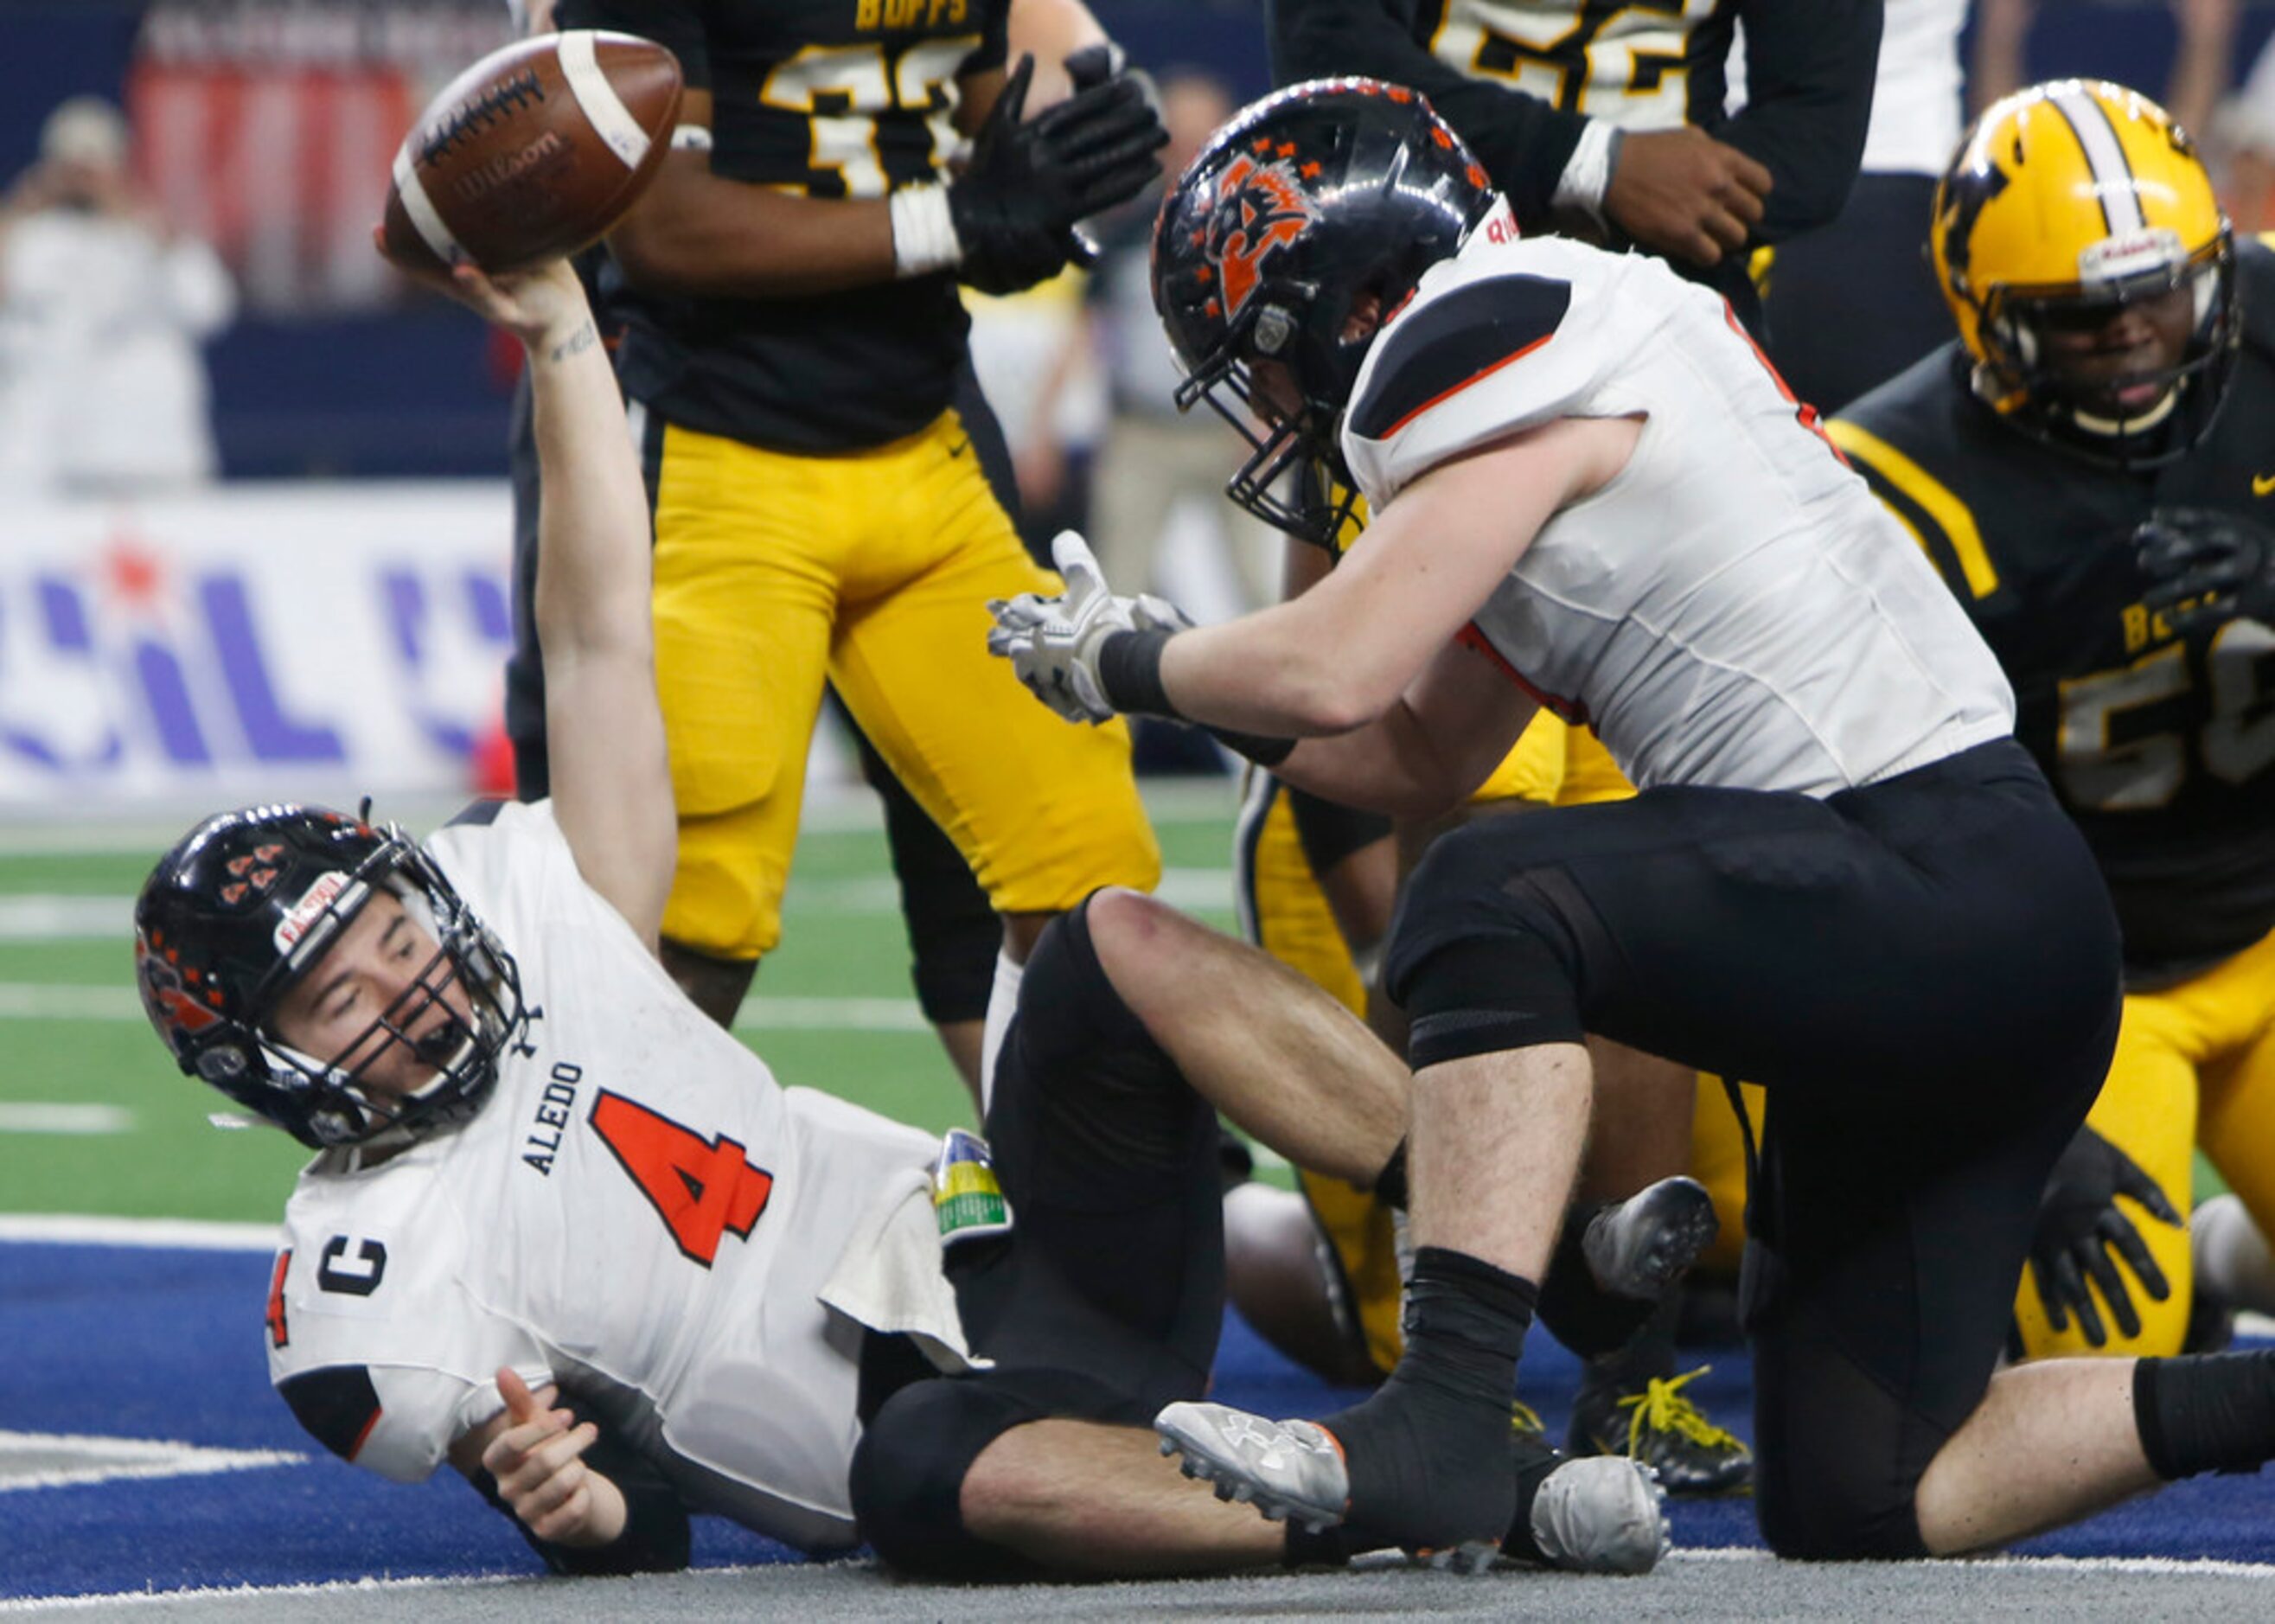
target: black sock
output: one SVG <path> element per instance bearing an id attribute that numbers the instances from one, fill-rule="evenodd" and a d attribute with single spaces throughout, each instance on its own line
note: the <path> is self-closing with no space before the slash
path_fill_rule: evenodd
<path id="1" fill-rule="evenodd" d="M 2136 1361 L 2133 1387 L 2135 1424 L 2145 1454 L 2158 1476 L 2171 1481 L 2208 1471 L 2251 1473 L 2275 1456 L 2275 1348 Z"/>
<path id="2" fill-rule="evenodd" d="M 1516 1365 L 1538 1293 L 1535 1285 L 1467 1254 L 1426 1246 L 1417 1253 L 1404 1321 L 1405 1350 L 1396 1369 L 1372 1399 L 1324 1423 L 1343 1446 L 1350 1478 L 1349 1549 L 1450 1545 L 1471 1538 L 1500 1539 L 1515 1513 L 1510 1420 Z M 1508 1503 L 1493 1504 L 1494 1494 L 1510 1496 Z"/>
<path id="3" fill-rule="evenodd" d="M 1504 1555 L 1538 1563 L 1546 1560 L 1532 1531 L 1531 1516 L 1533 1504 L 1546 1479 L 1568 1459 L 1543 1442 L 1519 1451 L 1517 1491 L 1515 1513 L 1501 1546 Z"/>
<path id="4" fill-rule="evenodd" d="M 1610 1352 L 1590 1358 L 1583 1382 L 1613 1386 L 1622 1394 L 1642 1392 L 1649 1379 L 1672 1378 L 1675 1372 L 1675 1332 L 1681 1311 L 1680 1287 L 1669 1290 L 1658 1304 L 1650 1306 L 1649 1317 L 1624 1343 Z"/>
<path id="5" fill-rule="evenodd" d="M 1347 1528 L 1334 1525 L 1311 1533 L 1298 1517 L 1291 1517 L 1287 1520 L 1285 1542 L 1281 1560 L 1282 1566 L 1291 1568 L 1345 1565 L 1355 1551 Z"/>

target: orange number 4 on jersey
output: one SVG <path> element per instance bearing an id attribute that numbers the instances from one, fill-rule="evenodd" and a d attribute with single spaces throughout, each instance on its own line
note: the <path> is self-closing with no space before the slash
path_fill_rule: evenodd
<path id="1" fill-rule="evenodd" d="M 770 1199 L 773 1176 L 748 1163 L 743 1144 L 723 1136 L 708 1141 L 689 1129 L 622 1096 L 602 1090 L 596 1099 L 589 1118 L 595 1130 L 659 1213 L 684 1255 L 707 1267 L 713 1265 L 724 1232 L 746 1238 Z"/>

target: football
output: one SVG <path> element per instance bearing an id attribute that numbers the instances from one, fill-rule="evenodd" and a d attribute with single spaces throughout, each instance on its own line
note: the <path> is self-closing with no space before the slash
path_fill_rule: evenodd
<path id="1" fill-rule="evenodd" d="M 602 236 L 634 202 L 667 152 L 681 101 L 683 76 L 676 57 L 660 44 L 627 34 L 579 29 L 521 41 L 494 52 L 462 72 L 429 104 L 397 151 L 383 221 L 382 252 L 405 269 L 430 273 L 465 261 L 494 275 L 511 272 L 575 252 Z"/>

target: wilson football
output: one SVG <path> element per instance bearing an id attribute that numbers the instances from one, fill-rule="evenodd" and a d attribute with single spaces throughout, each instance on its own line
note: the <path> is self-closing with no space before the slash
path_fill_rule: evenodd
<path id="1" fill-rule="evenodd" d="M 624 34 L 580 29 L 521 41 L 494 52 L 463 72 L 430 103 L 397 151 L 383 222 L 382 251 L 400 267 L 429 273 L 466 261 L 492 274 L 515 271 L 575 252 L 602 236 L 632 204 L 663 158 L 677 117 L 684 79 L 676 57 L 660 44 Z"/>

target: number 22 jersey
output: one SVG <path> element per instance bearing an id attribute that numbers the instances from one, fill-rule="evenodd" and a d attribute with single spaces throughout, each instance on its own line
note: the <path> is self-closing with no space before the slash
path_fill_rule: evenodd
<path id="1" fill-rule="evenodd" d="M 305 1170 L 289 1205 L 267 1318 L 271 1377 L 307 1429 L 342 1456 L 395 1479 L 425 1478 L 459 1434 L 499 1412 L 495 1371 L 509 1364 L 533 1386 L 552 1379 L 664 1471 L 685 1501 L 807 1550 L 846 1545 L 855 1538 L 847 1487 L 863 1327 L 909 1332 L 945 1369 L 961 1366 L 962 1331 L 941 1266 L 928 1173 L 937 1140 L 827 1095 L 780 1086 L 762 1061 L 690 1004 L 614 909 L 585 882 L 546 803 L 501 807 L 492 823 L 445 828 L 428 847 L 465 899 L 514 955 L 532 1021 L 476 1116 L 396 1152 L 327 1152 Z"/>

